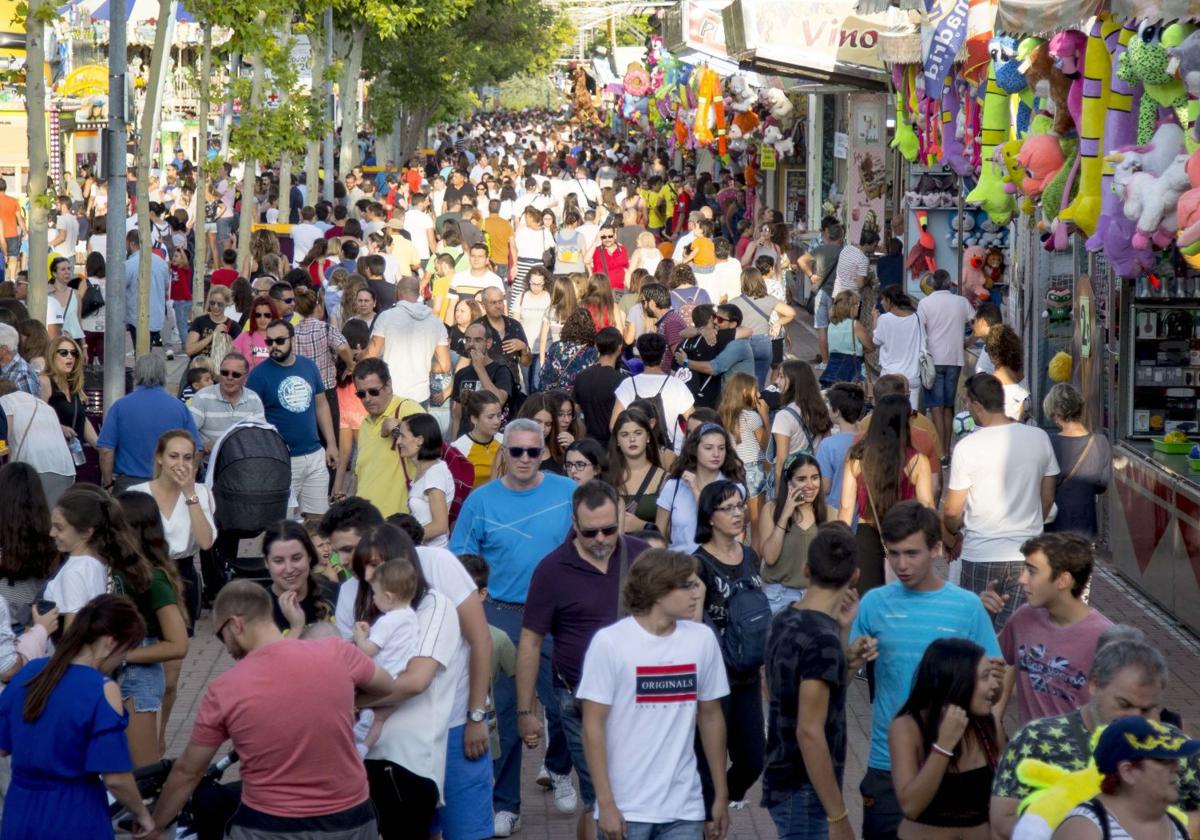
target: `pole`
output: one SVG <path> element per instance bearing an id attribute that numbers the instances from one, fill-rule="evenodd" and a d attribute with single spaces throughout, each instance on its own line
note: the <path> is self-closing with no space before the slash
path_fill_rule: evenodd
<path id="1" fill-rule="evenodd" d="M 332 80 L 326 79 L 324 85 L 325 113 L 331 129 L 325 134 L 323 145 L 323 161 L 322 165 L 324 172 L 323 199 L 332 203 L 335 197 L 334 184 L 336 175 L 334 163 L 333 142 L 335 113 L 333 102 L 333 87 Z M 325 69 L 333 65 L 333 39 L 334 31 L 332 5 L 324 11 L 323 31 L 324 37 Z"/>
<path id="2" fill-rule="evenodd" d="M 127 40 L 126 3 L 110 3 L 109 86 L 108 156 L 105 163 L 108 188 L 107 230 L 112 233 L 107 237 L 105 305 L 105 334 L 104 405 L 106 409 L 125 395 L 126 315 L 125 238 L 126 196 L 126 102 Z"/>

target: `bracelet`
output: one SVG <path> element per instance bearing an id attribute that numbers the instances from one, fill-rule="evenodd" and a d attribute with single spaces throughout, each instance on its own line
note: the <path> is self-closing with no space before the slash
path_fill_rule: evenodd
<path id="1" fill-rule="evenodd" d="M 832 824 L 838 823 L 844 821 L 848 818 L 848 809 L 844 809 L 841 814 L 833 817 L 826 816 L 827 823 Z"/>
<path id="2" fill-rule="evenodd" d="M 517 714 L 520 718 L 520 716 L 533 715 L 534 711 L 530 709 L 525 709 L 523 710 L 517 710 Z"/>
<path id="3" fill-rule="evenodd" d="M 947 750 L 945 749 L 935 742 L 932 745 L 932 750 L 948 758 L 953 758 L 954 756 L 953 751 Z"/>

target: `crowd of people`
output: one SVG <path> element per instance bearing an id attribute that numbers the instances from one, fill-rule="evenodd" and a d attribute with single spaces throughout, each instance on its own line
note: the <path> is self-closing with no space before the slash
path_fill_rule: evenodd
<path id="1" fill-rule="evenodd" d="M 835 217 L 803 239 L 734 174 L 715 178 L 638 145 L 529 113 L 488 115 L 438 134 L 435 155 L 348 176 L 332 205 L 293 185 L 291 255 L 274 232 L 255 232 L 249 265 L 237 266 L 224 201 L 234 202 L 232 173 L 213 185 L 204 218 L 214 264 L 192 268 L 187 188 L 159 192 L 156 213 L 173 220 L 155 242 L 154 338 L 189 357 L 181 381 L 169 383 L 164 351 L 136 359 L 132 391 L 95 422 L 82 381 L 100 343 L 82 325 L 100 254 L 51 268 L 63 321 L 42 326 L 0 298 L 0 407 L 10 459 L 0 477 L 0 719 L 0 749 L 12 757 L 0 838 L 108 835 L 106 791 L 136 816 L 135 837 L 159 837 L 184 807 L 227 741 L 241 759 L 241 793 L 212 811 L 239 838 L 507 837 L 521 832 L 523 759 L 544 748 L 538 779 L 582 838 L 719 839 L 756 784 L 781 838 L 854 837 L 843 787 L 860 784 L 863 838 L 1009 838 L 1032 783 L 1017 767 L 1031 755 L 1073 772 L 1095 762 L 1101 791 L 1071 803 L 1056 839 L 1188 836 L 1173 806 L 1199 825 L 1198 749 L 1163 708 L 1164 657 L 1134 629 L 1113 624 L 1087 603 L 1097 535 L 1096 498 L 1110 480 L 1111 452 L 1072 385 L 1054 385 L 1040 409 L 1056 432 L 1033 425 L 1020 342 L 994 300 L 972 307 L 945 270 L 918 304 L 872 260 L 880 239 L 869 231 L 853 245 Z M 290 519 L 261 523 L 262 582 L 237 578 L 212 483 L 219 451 L 233 430 L 267 428 L 286 446 Z M 207 685 L 187 743 L 152 811 L 139 799 L 130 771 L 159 759 L 191 635 L 203 611 L 235 664 Z M 865 778 L 845 780 L 848 688 L 860 675 L 872 701 Z M 798 359 L 787 326 L 811 307 L 820 353 Z M 191 316 L 191 271 L 210 271 L 203 315 Z M 259 181 L 268 215 L 280 186 L 270 170 Z M 1015 695 L 1016 730 L 1004 715 Z"/>

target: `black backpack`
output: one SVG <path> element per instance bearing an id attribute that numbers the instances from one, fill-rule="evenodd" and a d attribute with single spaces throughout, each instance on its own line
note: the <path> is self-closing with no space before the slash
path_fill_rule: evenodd
<path id="1" fill-rule="evenodd" d="M 730 591 L 726 598 L 727 623 L 723 632 L 717 632 L 727 669 L 732 673 L 745 673 L 755 671 L 764 664 L 766 641 L 772 618 L 769 602 L 766 595 L 750 575 L 742 574 L 737 578 L 729 580 Z M 712 567 L 712 563 L 704 558 L 715 576 L 722 573 Z"/>
<path id="2" fill-rule="evenodd" d="M 269 524 L 286 518 L 291 484 L 291 462 L 289 452 L 283 438 L 273 429 L 251 426 L 244 426 L 230 431 L 222 441 L 215 462 L 211 467 L 214 471 L 213 491 L 216 506 L 215 521 L 219 530 L 259 532 Z"/>

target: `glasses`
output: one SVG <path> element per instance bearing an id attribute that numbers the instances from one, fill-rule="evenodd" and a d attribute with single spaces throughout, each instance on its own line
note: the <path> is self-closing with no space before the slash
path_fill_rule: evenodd
<path id="1" fill-rule="evenodd" d="M 282 302 L 286 304 L 293 304 L 295 303 L 295 299 L 294 297 L 290 297 L 288 298 L 284 298 L 283 297 Z"/>
<path id="2" fill-rule="evenodd" d="M 255 318 L 268 318 L 268 319 L 272 317 L 272 313 L 268 312 L 254 312 Z"/>
<path id="3" fill-rule="evenodd" d="M 223 307 L 224 305 L 223 301 L 219 299 L 212 299 L 207 302 L 207 306 L 210 308 L 215 307 Z"/>
<path id="4" fill-rule="evenodd" d="M 511 459 L 520 459 L 524 456 L 534 459 L 540 458 L 543 452 L 543 447 L 539 446 L 524 447 L 508 446 L 507 451 Z"/>
<path id="5" fill-rule="evenodd" d="M 377 397 L 382 393 L 383 388 L 366 388 L 364 389 L 356 390 L 356 395 L 360 400 L 368 396 Z"/>
<path id="6" fill-rule="evenodd" d="M 599 528 L 591 528 L 585 529 L 581 528 L 577 528 L 577 533 L 582 537 L 588 539 L 592 539 L 601 533 L 605 536 L 611 536 L 617 533 L 619 529 L 619 524 L 613 524 Z"/>
<path id="7" fill-rule="evenodd" d="M 745 502 L 737 502 L 722 505 L 715 508 L 713 512 L 734 513 L 743 512 L 747 506 Z"/>
<path id="8" fill-rule="evenodd" d="M 80 354 L 78 350 L 65 348 L 61 348 L 56 351 L 56 355 L 64 358 L 68 357 L 75 358 L 79 358 Z"/>
<path id="9" fill-rule="evenodd" d="M 600 237 L 601 241 L 611 241 L 615 238 L 611 236 L 602 236 Z"/>
<path id="10" fill-rule="evenodd" d="M 219 371 L 220 375 L 227 378 L 238 379 L 242 378 L 245 374 L 245 372 L 233 370 L 225 370 L 223 369 Z"/>
<path id="11" fill-rule="evenodd" d="M 224 644 L 222 634 L 224 630 L 233 619 L 235 616 L 231 616 L 218 626 L 214 634 L 216 638 Z"/>
<path id="12" fill-rule="evenodd" d="M 712 315 L 712 321 L 717 324 L 730 323 L 731 319 L 726 318 L 722 316 L 716 315 Z"/>
<path id="13" fill-rule="evenodd" d="M 266 346 L 284 346 L 290 341 L 290 337 L 283 337 L 271 338 L 269 337 L 265 339 Z"/>
<path id="14" fill-rule="evenodd" d="M 572 460 L 567 460 L 564 464 L 565 471 L 570 472 L 574 472 L 581 471 L 587 468 L 596 466 L 587 460 L 574 461 Z"/>

